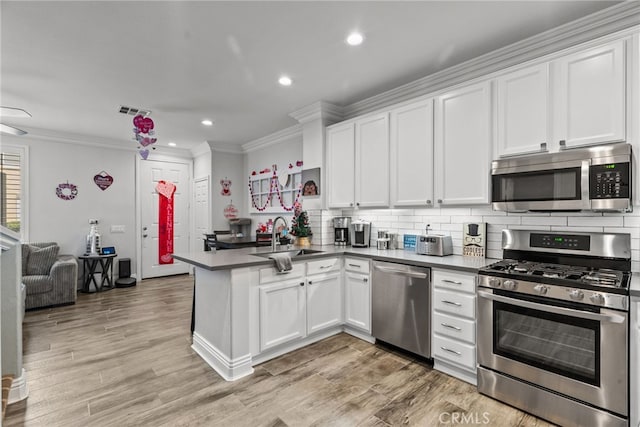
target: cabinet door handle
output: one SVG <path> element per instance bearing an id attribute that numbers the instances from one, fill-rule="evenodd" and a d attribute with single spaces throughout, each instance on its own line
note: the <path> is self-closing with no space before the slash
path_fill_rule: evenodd
<path id="1" fill-rule="evenodd" d="M 310 279 L 308 282 L 309 286 L 310 285 L 313 283 Z"/>
<path id="2" fill-rule="evenodd" d="M 438 199 L 437 202 L 437 203 L 441 204 L 443 202 L 442 199 Z"/>
<path id="3" fill-rule="evenodd" d="M 300 286 L 304 286 L 304 282 L 300 282 Z"/>
<path id="4" fill-rule="evenodd" d="M 442 300 L 443 303 L 456 306 L 459 307 L 463 304 L 455 302 L 454 302 L 446 300 Z"/>
<path id="5" fill-rule="evenodd" d="M 348 265 L 351 267 L 361 268 L 361 266 L 356 264 L 353 264 L 349 263 Z"/>
<path id="6" fill-rule="evenodd" d="M 442 326 L 447 328 L 456 330 L 457 331 L 461 331 L 461 328 L 460 328 L 456 326 L 445 323 L 441 323 Z"/>
<path id="7" fill-rule="evenodd" d="M 360 206 L 360 203 L 358 202 L 357 201 L 356 206 Z"/>
<path id="8" fill-rule="evenodd" d="M 441 349 L 450 353 L 457 354 L 455 355 L 461 356 L 461 353 L 457 351 L 441 346 Z"/>
<path id="9" fill-rule="evenodd" d="M 353 203 L 350 203 L 349 206 L 353 206 Z"/>
<path id="10" fill-rule="evenodd" d="M 455 284 L 458 285 L 462 285 L 462 282 L 458 281 L 456 281 L 448 279 L 442 279 L 441 281 L 445 283 Z"/>
<path id="11" fill-rule="evenodd" d="M 333 265 L 329 265 L 325 266 L 320 266 L 320 269 L 327 269 L 333 267 Z"/>
<path id="12" fill-rule="evenodd" d="M 363 282 L 368 282 L 368 278 L 363 278 Z"/>
<path id="13" fill-rule="evenodd" d="M 427 200 L 426 203 L 428 204 L 432 204 L 432 201 L 431 200 Z"/>

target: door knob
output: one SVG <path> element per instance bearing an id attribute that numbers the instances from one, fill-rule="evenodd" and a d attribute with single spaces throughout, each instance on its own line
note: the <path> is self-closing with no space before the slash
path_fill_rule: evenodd
<path id="1" fill-rule="evenodd" d="M 146 234 L 143 234 L 142 237 L 145 238 L 149 235 Z"/>
<path id="2" fill-rule="evenodd" d="M 146 225 L 144 228 L 143 226 L 143 231 L 146 231 L 147 229 Z"/>

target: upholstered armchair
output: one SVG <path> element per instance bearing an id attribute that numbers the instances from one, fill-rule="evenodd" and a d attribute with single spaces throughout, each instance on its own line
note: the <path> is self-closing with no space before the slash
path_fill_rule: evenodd
<path id="1" fill-rule="evenodd" d="M 30 309 L 67 304 L 74 304 L 76 300 L 78 265 L 76 259 L 71 255 L 58 255 L 59 247 L 54 241 L 44 243 L 28 243 L 22 244 L 22 280 L 26 287 L 26 309 Z"/>

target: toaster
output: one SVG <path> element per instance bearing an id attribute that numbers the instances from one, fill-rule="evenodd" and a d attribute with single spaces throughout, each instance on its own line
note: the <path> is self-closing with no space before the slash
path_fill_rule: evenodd
<path id="1" fill-rule="evenodd" d="M 442 256 L 450 255 L 453 253 L 451 236 L 439 235 L 424 235 L 422 236 L 417 236 L 416 246 L 415 250 L 417 254 L 427 255 Z"/>

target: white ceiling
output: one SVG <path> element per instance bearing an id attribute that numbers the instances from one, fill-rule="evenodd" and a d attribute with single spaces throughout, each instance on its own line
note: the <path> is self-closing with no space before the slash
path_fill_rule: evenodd
<path id="1" fill-rule="evenodd" d="M 53 1 L 40 2 L 2 1 L 0 5 L 1 21 L 1 78 L 0 105 L 26 109 L 34 116 L 28 119 L 2 118 L 3 123 L 25 128 L 36 134 L 40 130 L 79 135 L 86 139 L 132 142 L 132 117 L 117 113 L 120 105 L 151 109 L 160 148 L 172 140 L 182 148 L 191 148 L 206 140 L 222 144 L 242 144 L 297 123 L 287 114 L 320 100 L 345 106 L 618 3 L 610 1 L 423 1 L 354 2 L 304 1 L 213 2 Z M 365 34 L 365 44 L 351 48 L 343 40 L 355 28 Z M 281 88 L 276 81 L 282 72 L 291 76 L 295 84 Z M 199 122 L 206 117 L 215 120 L 214 127 L 204 127 Z"/>

